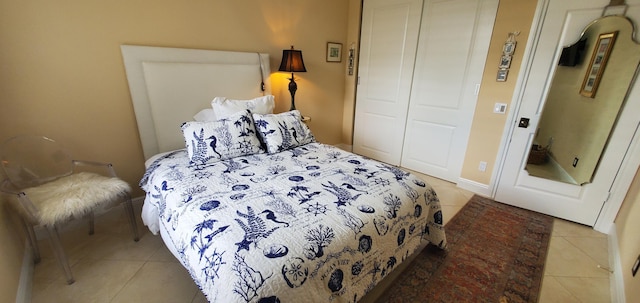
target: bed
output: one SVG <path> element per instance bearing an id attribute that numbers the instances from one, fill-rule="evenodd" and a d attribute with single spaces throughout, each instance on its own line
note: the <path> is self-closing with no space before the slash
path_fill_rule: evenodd
<path id="1" fill-rule="evenodd" d="M 195 115 L 208 107 L 212 99 L 233 97 L 234 105 L 269 97 L 269 58 L 267 54 L 180 49 L 123 45 L 122 51 L 147 167 L 139 185 L 146 191 L 142 219 L 154 234 L 160 234 L 167 247 L 189 272 L 210 302 L 357 302 L 405 263 L 428 242 L 443 249 L 446 245 L 439 200 L 433 189 L 417 176 L 397 168 L 316 141 L 308 127 L 303 123 L 299 112 L 271 113 L 251 108 L 225 114 L 209 121 L 193 121 Z"/>

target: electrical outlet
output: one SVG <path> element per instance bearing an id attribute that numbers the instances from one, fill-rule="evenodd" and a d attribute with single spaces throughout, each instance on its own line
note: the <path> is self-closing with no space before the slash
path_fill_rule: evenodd
<path id="1" fill-rule="evenodd" d="M 640 254 L 634 263 L 634 265 L 632 267 L 632 276 L 636 277 L 635 276 L 640 266 Z"/>
<path id="2" fill-rule="evenodd" d="M 487 162 L 483 161 L 482 160 L 479 164 L 478 170 L 482 172 L 486 172 Z"/>
<path id="3" fill-rule="evenodd" d="M 578 157 L 575 157 L 572 164 L 573 167 L 576 167 L 578 163 L 579 159 Z"/>

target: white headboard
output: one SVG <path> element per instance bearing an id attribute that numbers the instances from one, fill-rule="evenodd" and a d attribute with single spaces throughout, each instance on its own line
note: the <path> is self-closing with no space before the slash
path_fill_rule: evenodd
<path id="1" fill-rule="evenodd" d="M 222 51 L 123 45 L 121 49 L 145 159 L 161 152 L 184 148 L 184 141 L 180 129 L 181 123 L 193 120 L 193 116 L 199 111 L 210 106 L 211 100 L 217 96 L 235 99 L 251 99 L 271 92 L 269 77 L 270 73 L 268 54 L 260 53 Z M 260 90 L 263 82 L 265 91 Z"/>

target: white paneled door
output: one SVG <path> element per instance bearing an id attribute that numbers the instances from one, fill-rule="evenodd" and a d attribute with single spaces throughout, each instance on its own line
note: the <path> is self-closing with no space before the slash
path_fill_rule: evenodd
<path id="1" fill-rule="evenodd" d="M 479 86 L 481 81 L 498 5 L 498 0 L 432 0 L 425 2 L 411 94 L 407 119 L 401 166 L 457 183 L 462 167 L 475 108 Z"/>
<path id="2" fill-rule="evenodd" d="M 401 166 L 457 183 L 463 162 L 474 111 L 498 4 L 498 0 L 427 0 L 423 1 L 393 0 L 364 0 L 360 60 L 353 147 L 355 152 L 391 164 Z"/>
<path id="3" fill-rule="evenodd" d="M 599 223 L 602 210 L 608 212 L 605 202 L 612 196 L 623 198 L 637 169 L 638 127 L 640 120 L 640 81 L 635 81 L 605 149 L 592 181 L 581 185 L 569 184 L 529 175 L 525 168 L 529 149 L 534 137 L 549 84 L 549 75 L 555 71 L 561 49 L 577 41 L 583 28 L 602 15 L 603 8 L 609 2 L 600 0 L 575 0 L 571 1 L 543 1 L 547 6 L 541 6 L 543 18 L 534 37 L 538 37 L 525 73 L 526 85 L 521 85 L 522 92 L 518 92 L 520 106 L 515 119 L 530 118 L 529 127 L 513 127 L 494 200 L 595 227 L 604 232 L 609 232 L 608 222 Z M 628 0 L 627 16 L 637 24 L 640 19 L 640 0 Z M 565 119 L 572 119 L 571 114 L 567 114 Z M 626 85 L 619 89 L 626 89 Z M 616 208 L 613 212 L 615 218 Z"/>
<path id="4" fill-rule="evenodd" d="M 423 0 L 366 0 L 363 5 L 363 9 L 359 71 L 359 83 L 356 100 L 353 148 L 354 152 L 394 165 L 399 165 L 402 151 L 407 109 L 410 97 L 412 77 L 422 9 Z"/>

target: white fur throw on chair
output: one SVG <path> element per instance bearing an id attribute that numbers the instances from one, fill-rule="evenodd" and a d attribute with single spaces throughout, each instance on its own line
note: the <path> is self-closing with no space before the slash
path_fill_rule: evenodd
<path id="1" fill-rule="evenodd" d="M 73 174 L 36 187 L 32 187 L 24 190 L 28 197 L 39 211 L 36 215 L 39 219 L 37 223 L 50 226 L 66 221 L 72 217 L 79 218 L 98 208 L 111 206 L 118 198 L 122 198 L 122 194 L 131 190 L 129 184 L 122 180 L 114 177 L 107 177 L 93 173 L 81 172 L 82 173 Z"/>

